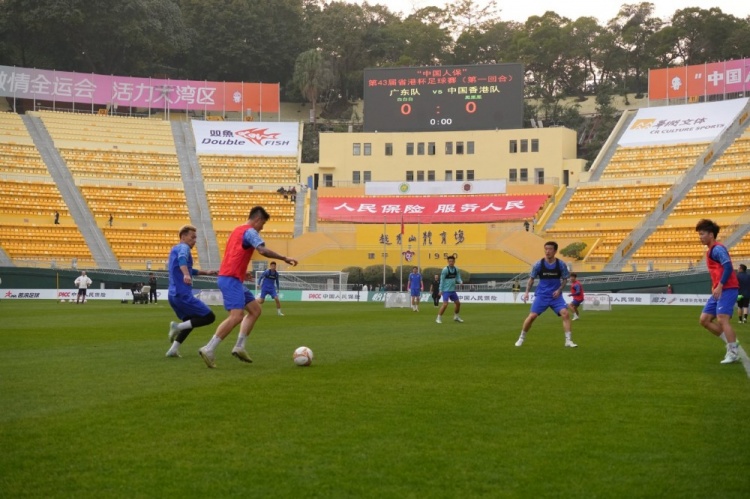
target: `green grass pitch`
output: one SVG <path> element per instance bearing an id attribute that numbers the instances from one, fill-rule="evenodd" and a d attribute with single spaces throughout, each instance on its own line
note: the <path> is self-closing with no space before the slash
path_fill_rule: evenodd
<path id="1" fill-rule="evenodd" d="M 166 359 L 168 322 L 174 319 L 168 304 L 136 305 L 94 301 L 82 306 L 63 302 L 0 301 L 0 497 L 302 497 L 455 498 L 478 497 L 750 497 L 750 381 L 741 364 L 721 365 L 724 345 L 698 325 L 699 307 L 615 306 L 611 312 L 586 312 L 573 325 L 578 349 L 565 349 L 560 321 L 550 311 L 539 317 L 522 348 L 514 347 L 527 305 L 463 305 L 464 325 L 452 321 L 451 307 L 438 326 L 432 304 L 423 304 L 419 313 L 369 303 L 284 303 L 285 317 L 277 317 L 270 301 L 247 344 L 254 363 L 245 365 L 230 356 L 236 331 L 217 349 L 217 370 L 208 370 L 196 352 L 213 333 L 216 324 L 195 330 L 182 347 L 183 359 Z M 292 351 L 303 344 L 312 348 L 316 357 L 312 367 L 300 368 L 292 363 Z M 743 344 L 750 345 L 750 326 L 733 323 Z M 223 309 L 215 308 L 219 321 L 227 317 Z"/>

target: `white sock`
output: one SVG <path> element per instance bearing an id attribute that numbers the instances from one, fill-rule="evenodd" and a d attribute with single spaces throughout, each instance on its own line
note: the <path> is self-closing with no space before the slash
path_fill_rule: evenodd
<path id="1" fill-rule="evenodd" d="M 520 334 L 519 339 L 524 339 L 526 334 L 527 333 L 522 330 Z"/>
<path id="2" fill-rule="evenodd" d="M 245 344 L 247 337 L 247 335 L 242 335 L 244 334 L 240 333 L 239 332 L 237 341 L 235 346 L 238 348 L 242 348 L 243 349 L 245 348 Z"/>
<path id="3" fill-rule="evenodd" d="M 210 351 L 214 351 L 219 344 L 221 343 L 222 339 L 215 335 L 214 335 L 206 346 L 206 349 Z"/>
<path id="4" fill-rule="evenodd" d="M 726 343 L 728 343 L 728 341 L 726 337 L 724 332 L 723 331 L 719 337 L 721 339 Z"/>
<path id="5" fill-rule="evenodd" d="M 571 341 L 572 339 L 572 333 L 570 332 L 565 332 L 565 335 L 566 341 Z"/>
<path id="6" fill-rule="evenodd" d="M 192 324 L 190 320 L 183 322 L 177 324 L 177 329 L 180 330 L 190 329 L 193 328 Z"/>

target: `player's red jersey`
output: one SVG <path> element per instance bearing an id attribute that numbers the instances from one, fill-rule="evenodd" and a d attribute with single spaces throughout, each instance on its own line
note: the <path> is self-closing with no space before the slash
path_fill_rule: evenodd
<path id="1" fill-rule="evenodd" d="M 246 231 L 252 227 L 248 223 L 235 228 L 229 236 L 224 255 L 219 272 L 220 276 L 236 277 L 241 281 L 245 280 L 247 269 L 255 248 L 251 246 L 247 249 L 243 248 L 243 237 Z"/>
<path id="2" fill-rule="evenodd" d="M 713 287 L 719 284 L 724 271 L 724 267 L 721 262 L 714 260 L 711 256 L 712 250 L 717 246 L 724 248 L 724 251 L 728 254 L 725 247 L 720 243 L 715 243 L 713 246 L 709 247 L 706 256 L 707 267 L 710 275 Z M 739 284 L 736 273 L 733 269 L 727 282 L 723 285 L 723 289 L 730 289 L 739 288 Z"/>
<path id="3" fill-rule="evenodd" d="M 571 284 L 571 295 L 573 299 L 579 302 L 584 302 L 584 293 L 583 288 L 579 280 Z"/>

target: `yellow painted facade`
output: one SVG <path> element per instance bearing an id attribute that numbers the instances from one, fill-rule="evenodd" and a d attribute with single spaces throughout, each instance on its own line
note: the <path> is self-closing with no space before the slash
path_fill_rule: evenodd
<path id="1" fill-rule="evenodd" d="M 320 162 L 313 164 L 301 164 L 300 175 L 303 183 L 318 174 L 319 186 L 343 186 L 370 181 L 406 181 L 412 175 L 413 181 L 428 180 L 447 181 L 483 180 L 506 179 L 509 186 L 531 184 L 576 185 L 579 177 L 584 172 L 585 161 L 576 157 L 577 148 L 576 131 L 561 127 L 508 130 L 392 133 L 320 133 Z"/>

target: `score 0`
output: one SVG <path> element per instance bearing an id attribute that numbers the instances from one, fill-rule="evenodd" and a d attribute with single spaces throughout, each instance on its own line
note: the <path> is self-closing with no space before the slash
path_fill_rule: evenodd
<path id="1" fill-rule="evenodd" d="M 401 107 L 401 114 L 404 115 L 408 115 L 410 114 L 412 109 L 410 104 L 406 103 L 403 103 Z"/>

